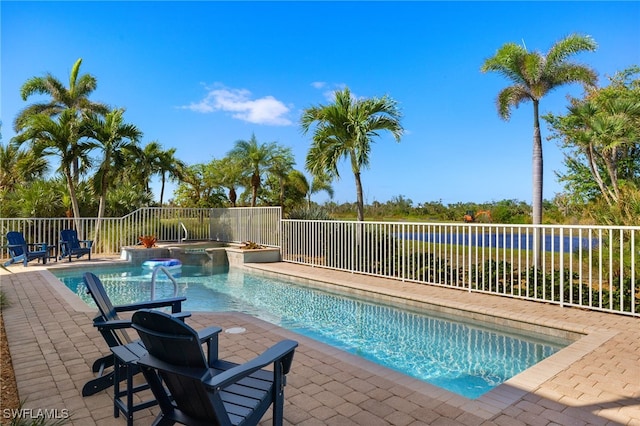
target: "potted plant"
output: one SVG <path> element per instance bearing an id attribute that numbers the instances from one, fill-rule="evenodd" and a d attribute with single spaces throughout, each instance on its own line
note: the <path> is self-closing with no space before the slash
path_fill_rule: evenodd
<path id="1" fill-rule="evenodd" d="M 144 235 L 139 237 L 139 241 L 143 244 L 145 248 L 150 248 L 154 247 L 157 241 L 156 237 L 155 237 L 151 235 Z"/>
<path id="2" fill-rule="evenodd" d="M 241 244 L 239 248 L 243 250 L 255 250 L 264 249 L 265 247 L 259 244 L 252 241 L 248 241 L 241 243 Z"/>
<path id="3" fill-rule="evenodd" d="M 276 262 L 280 261 L 280 249 L 277 247 L 267 247 L 251 241 L 246 241 L 235 247 L 229 247 L 225 248 L 227 254 L 227 258 L 230 265 L 241 265 L 247 263 L 253 263 Z"/>

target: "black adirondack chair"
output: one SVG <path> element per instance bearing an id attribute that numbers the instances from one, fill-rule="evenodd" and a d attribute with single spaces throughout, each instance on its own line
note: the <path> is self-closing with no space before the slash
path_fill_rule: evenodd
<path id="1" fill-rule="evenodd" d="M 216 354 L 210 353 L 207 361 L 198 338 L 198 333 L 186 324 L 163 312 L 143 309 L 136 312 L 132 318 L 133 324 L 149 353 L 139 359 L 138 363 L 160 407 L 161 411 L 153 425 L 170 425 L 177 423 L 188 425 L 256 425 L 273 404 L 273 425 L 283 425 L 284 391 L 286 375 L 290 369 L 297 342 L 290 340 L 280 341 L 249 362 L 240 365 L 217 359 Z M 273 363 L 273 371 L 262 369 Z"/>
<path id="2" fill-rule="evenodd" d="M 4 267 L 13 263 L 22 261 L 25 268 L 28 264 L 28 262 L 34 259 L 42 259 L 44 265 L 46 264 L 48 256 L 48 248 L 46 243 L 26 243 L 23 233 L 15 231 L 9 231 L 6 235 L 10 257 L 8 261 L 4 263 Z"/>
<path id="3" fill-rule="evenodd" d="M 130 312 L 145 308 L 156 308 L 171 307 L 172 314 L 183 320 L 191 315 L 189 312 L 181 312 L 183 302 L 186 298 L 180 297 L 149 301 L 123 305 L 113 306 L 99 278 L 91 272 L 86 272 L 83 277 L 87 292 L 91 295 L 99 310 L 99 315 L 94 318 L 94 326 L 98 328 L 105 341 L 110 348 L 135 342 L 142 346 L 142 342 L 132 339 L 125 330 L 131 327 L 131 319 L 121 319 L 117 314 L 121 312 Z M 105 371 L 114 365 L 114 357 L 112 353 L 96 360 L 91 369 L 98 376 L 84 384 L 82 396 L 92 395 L 113 385 L 114 373 L 112 369 Z M 217 352 L 217 334 L 222 330 L 218 327 L 210 327 L 200 332 L 199 337 L 202 342 L 206 342 L 210 352 Z"/>
<path id="4" fill-rule="evenodd" d="M 72 229 L 68 229 L 60 231 L 60 259 L 68 257 L 70 263 L 73 255 L 79 258 L 88 253 L 88 259 L 91 260 L 91 248 L 94 240 L 79 240 L 78 238 L 77 231 Z"/>

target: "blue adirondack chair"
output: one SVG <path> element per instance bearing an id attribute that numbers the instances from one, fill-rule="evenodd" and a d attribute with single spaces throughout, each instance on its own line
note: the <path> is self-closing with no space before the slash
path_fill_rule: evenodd
<path id="1" fill-rule="evenodd" d="M 88 259 L 91 260 L 91 249 L 93 242 L 92 240 L 79 240 L 76 230 L 69 229 L 60 231 L 60 259 L 68 257 L 70 263 L 73 255 L 79 258 L 88 253 Z"/>
<path id="2" fill-rule="evenodd" d="M 11 231 L 6 234 L 6 236 L 8 243 L 7 247 L 8 247 L 10 258 L 3 266 L 7 266 L 13 263 L 22 261 L 25 267 L 27 266 L 28 262 L 34 259 L 41 259 L 45 265 L 48 257 L 48 248 L 46 243 L 27 243 L 22 233 L 15 231 Z"/>
<path id="3" fill-rule="evenodd" d="M 238 364 L 217 359 L 217 353 L 206 358 L 196 331 L 185 323 L 163 312 L 142 309 L 132 315 L 132 327 L 137 330 L 148 352 L 137 361 L 162 411 L 155 420 L 154 425 L 170 425 L 177 423 L 188 425 L 257 425 L 268 409 L 273 404 L 273 426 L 282 425 L 283 419 L 285 375 L 289 372 L 297 342 L 290 340 L 284 340 L 272 346 L 260 355 L 246 363 Z M 273 364 L 272 370 L 262 369 Z"/>
<path id="4" fill-rule="evenodd" d="M 117 314 L 123 312 L 133 312 L 142 308 L 157 308 L 170 307 L 173 314 L 183 319 L 191 315 L 189 312 L 182 312 L 182 304 L 187 298 L 179 297 L 134 303 L 126 305 L 113 305 L 100 279 L 94 273 L 86 272 L 83 277 L 88 294 L 90 294 L 99 310 L 99 314 L 94 319 L 94 326 L 99 330 L 105 341 L 110 348 L 116 346 L 128 344 L 134 342 L 125 330 L 131 327 L 131 321 L 127 319 L 121 319 Z M 114 371 L 108 369 L 114 365 L 113 355 L 109 354 L 100 358 L 94 362 L 92 369 L 94 373 L 98 373 L 97 377 L 87 382 L 83 387 L 82 396 L 92 395 L 113 385 Z"/>

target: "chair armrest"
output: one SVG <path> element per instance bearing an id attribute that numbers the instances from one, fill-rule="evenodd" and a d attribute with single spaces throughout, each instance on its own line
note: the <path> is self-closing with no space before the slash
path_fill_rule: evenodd
<path id="1" fill-rule="evenodd" d="M 32 247 L 41 247 L 42 250 L 46 250 L 46 249 L 48 245 L 47 243 L 28 243 L 27 246 Z"/>
<path id="2" fill-rule="evenodd" d="M 220 390 L 234 383 L 260 369 L 272 363 L 284 360 L 286 365 L 283 368 L 284 375 L 288 372 L 295 349 L 298 345 L 297 341 L 287 340 L 283 340 L 269 348 L 260 355 L 248 362 L 237 366 L 214 376 L 205 381 L 204 385 L 215 390 Z"/>
<path id="3" fill-rule="evenodd" d="M 176 298 L 171 298 L 155 300 L 151 301 L 139 302 L 131 304 L 121 305 L 115 306 L 114 308 L 116 312 L 121 312 L 136 311 L 140 309 L 148 309 L 171 306 L 172 308 L 172 314 L 179 313 L 181 310 L 181 306 L 182 302 L 186 301 L 186 297 L 174 297 Z"/>
<path id="4" fill-rule="evenodd" d="M 94 319 L 94 326 L 100 329 L 114 329 L 131 328 L 132 324 L 132 321 L 127 319 L 113 320 L 106 321 L 100 320 L 101 316 L 100 315 Z M 191 316 L 191 312 L 180 312 L 172 315 L 179 319 L 183 320 L 183 319 Z M 201 342 L 204 343 L 206 339 L 202 338 Z M 207 338 L 211 338 L 208 335 Z"/>
<path id="5" fill-rule="evenodd" d="M 222 330 L 222 328 L 215 326 L 211 326 L 198 331 L 198 337 L 201 344 L 206 343 L 207 347 L 207 358 L 209 367 L 212 367 L 214 363 L 218 360 L 219 345 L 218 344 L 218 335 Z"/>
<path id="6" fill-rule="evenodd" d="M 104 329 L 111 330 L 116 329 L 131 328 L 131 320 L 122 320 L 100 321 L 94 321 L 94 326 L 100 330 Z"/>
<path id="7" fill-rule="evenodd" d="M 79 240 L 80 243 L 82 243 L 86 244 L 87 248 L 91 248 L 92 246 L 93 240 Z"/>
<path id="8" fill-rule="evenodd" d="M 198 337 L 201 343 L 205 343 L 206 341 L 218 336 L 219 333 L 222 332 L 222 328 L 215 326 L 211 326 L 198 331 Z"/>

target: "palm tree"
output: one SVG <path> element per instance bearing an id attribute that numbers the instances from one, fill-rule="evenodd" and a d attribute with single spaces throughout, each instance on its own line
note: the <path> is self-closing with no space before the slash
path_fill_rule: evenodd
<path id="1" fill-rule="evenodd" d="M 6 146 L 0 142 L 0 197 L 3 192 L 12 191 L 19 185 L 25 184 L 43 177 L 48 169 L 48 164 L 45 159 L 38 156 L 31 150 L 21 150 L 15 145 L 10 144 Z"/>
<path id="2" fill-rule="evenodd" d="M 271 165 L 272 159 L 278 148 L 276 142 L 259 144 L 254 134 L 249 141 L 241 140 L 236 141 L 234 148 L 229 152 L 229 156 L 239 161 L 248 176 L 252 190 L 252 197 L 251 206 L 255 207 L 262 180 L 262 175 Z"/>
<path id="3" fill-rule="evenodd" d="M 32 104 L 19 112 L 14 121 L 14 126 L 16 133 L 20 132 L 28 125 L 29 117 L 40 114 L 56 117 L 66 110 L 72 110 L 76 119 L 70 122 L 70 144 L 76 143 L 78 139 L 76 130 L 82 117 L 91 113 L 105 115 L 109 110 L 107 105 L 90 101 L 88 97 L 97 87 L 97 80 L 90 74 L 79 75 L 82 58 L 79 58 L 74 64 L 71 70 L 68 88 L 59 80 L 49 73 L 42 77 L 32 77 L 23 84 L 20 90 L 21 97 L 25 102 L 31 95 L 48 95 L 52 98 L 48 102 Z M 78 160 L 73 161 L 73 178 L 76 186 L 79 180 L 80 166 Z"/>
<path id="4" fill-rule="evenodd" d="M 361 177 L 361 171 L 363 167 L 368 167 L 372 140 L 382 130 L 390 131 L 398 143 L 404 131 L 400 123 L 401 115 L 396 102 L 388 97 L 376 98 L 354 99 L 348 87 L 341 91 L 335 91 L 334 104 L 313 106 L 304 111 L 301 120 L 302 131 L 305 135 L 315 123 L 315 130 L 312 144 L 306 159 L 306 169 L 314 175 L 325 173 L 331 176 L 339 177 L 338 168 L 338 163 L 341 158 L 348 158 L 355 178 L 357 200 L 358 220 L 364 221 L 364 207 Z"/>
<path id="5" fill-rule="evenodd" d="M 334 196 L 334 190 L 331 184 L 331 180 L 329 176 L 325 173 L 321 173 L 321 174 L 313 176 L 311 184 L 307 193 L 307 207 L 311 208 L 311 195 L 321 191 L 325 191 L 332 200 Z"/>
<path id="6" fill-rule="evenodd" d="M 640 79 L 627 80 L 640 71 L 637 66 L 611 77 L 611 84 L 604 88 L 593 90 L 583 99 L 571 99 L 571 104 L 565 117 L 549 114 L 543 117 L 554 132 L 551 138 L 560 139 L 563 143 L 563 147 L 571 149 L 573 154 L 564 158 L 570 172 L 563 179 L 575 187 L 579 185 L 581 195 L 586 195 L 586 188 L 597 188 L 609 208 L 623 203 L 624 187 L 635 186 L 640 183 L 638 158 L 640 153 L 638 141 L 640 137 Z"/>
<path id="7" fill-rule="evenodd" d="M 94 189 L 99 195 L 98 215 L 95 232 L 94 241 L 98 241 L 101 219 L 104 214 L 107 192 L 113 181 L 116 173 L 126 166 L 127 152 L 139 149 L 137 145 L 142 133 L 136 126 L 122 122 L 124 109 L 116 109 L 106 114 L 104 119 L 94 114 L 90 115 L 86 123 L 88 136 L 95 141 L 91 146 L 98 149 L 102 152 L 102 158 L 98 165 L 98 169 L 93 179 Z"/>
<path id="8" fill-rule="evenodd" d="M 38 157 L 53 155 L 58 156 L 60 161 L 59 169 L 65 177 L 71 201 L 74 217 L 79 218 L 80 212 L 76 190 L 77 185 L 72 173 L 72 168 L 75 161 L 80 159 L 86 164 L 90 164 L 88 154 L 91 145 L 80 140 L 84 134 L 82 129 L 76 128 L 76 112 L 72 109 L 68 109 L 61 112 L 55 119 L 45 114 L 37 114 L 28 116 L 23 124 L 22 131 L 12 139 L 12 143 L 18 146 L 28 141 L 31 141 L 31 148 Z M 82 239 L 81 229 L 78 230 Z"/>
<path id="9" fill-rule="evenodd" d="M 242 177 L 243 173 L 242 166 L 239 160 L 233 157 L 228 156 L 215 162 L 215 166 L 220 176 L 220 185 L 228 189 L 228 198 L 232 207 L 236 207 L 237 199 L 237 187 L 241 185 L 243 179 Z"/>
<path id="10" fill-rule="evenodd" d="M 277 147 L 274 151 L 271 160 L 271 164 L 268 169 L 269 174 L 274 176 L 278 180 L 279 194 L 278 198 L 280 207 L 284 208 L 285 190 L 288 175 L 293 169 L 293 165 L 296 163 L 291 149 L 287 147 Z"/>
<path id="11" fill-rule="evenodd" d="M 287 188 L 285 199 L 282 203 L 282 205 L 287 207 L 288 212 L 304 204 L 306 196 L 310 191 L 310 186 L 306 177 L 302 171 L 293 169 L 286 175 L 286 190 Z"/>
<path id="12" fill-rule="evenodd" d="M 14 212 L 18 217 L 56 217 L 60 215 L 62 207 L 62 197 L 61 193 L 57 191 L 52 182 L 42 179 L 37 179 L 19 187 L 11 195 L 14 200 L 13 204 L 16 208 Z"/>
<path id="13" fill-rule="evenodd" d="M 167 179 L 172 180 L 180 179 L 186 166 L 185 163 L 175 157 L 176 148 L 171 148 L 165 151 L 160 151 L 157 164 L 156 172 L 160 175 L 161 179 L 160 204 L 161 206 L 163 203 L 163 196 Z"/>
<path id="14" fill-rule="evenodd" d="M 132 169 L 129 171 L 139 178 L 139 183 L 143 185 L 148 193 L 151 193 L 150 184 L 151 178 L 153 175 L 158 173 L 160 157 L 162 152 L 162 147 L 160 143 L 156 141 L 152 141 L 145 145 L 143 149 L 139 151 L 138 155 L 134 155 L 131 159 L 130 166 Z"/>
<path id="15" fill-rule="evenodd" d="M 531 101 L 533 105 L 533 179 L 532 220 L 533 224 L 542 224 L 543 178 L 543 166 L 542 143 L 539 119 L 539 102 L 546 94 L 563 85 L 573 83 L 581 83 L 587 88 L 595 85 L 597 78 L 596 72 L 588 67 L 567 60 L 570 56 L 587 51 L 594 51 L 598 46 L 590 37 L 573 34 L 555 43 L 545 55 L 538 52 L 529 52 L 525 47 L 512 43 L 507 43 L 498 50 L 494 56 L 486 60 L 481 68 L 482 72 L 494 71 L 504 76 L 514 84 L 499 91 L 497 99 L 498 113 L 502 119 L 509 120 L 512 108 L 516 108 L 523 102 Z"/>

